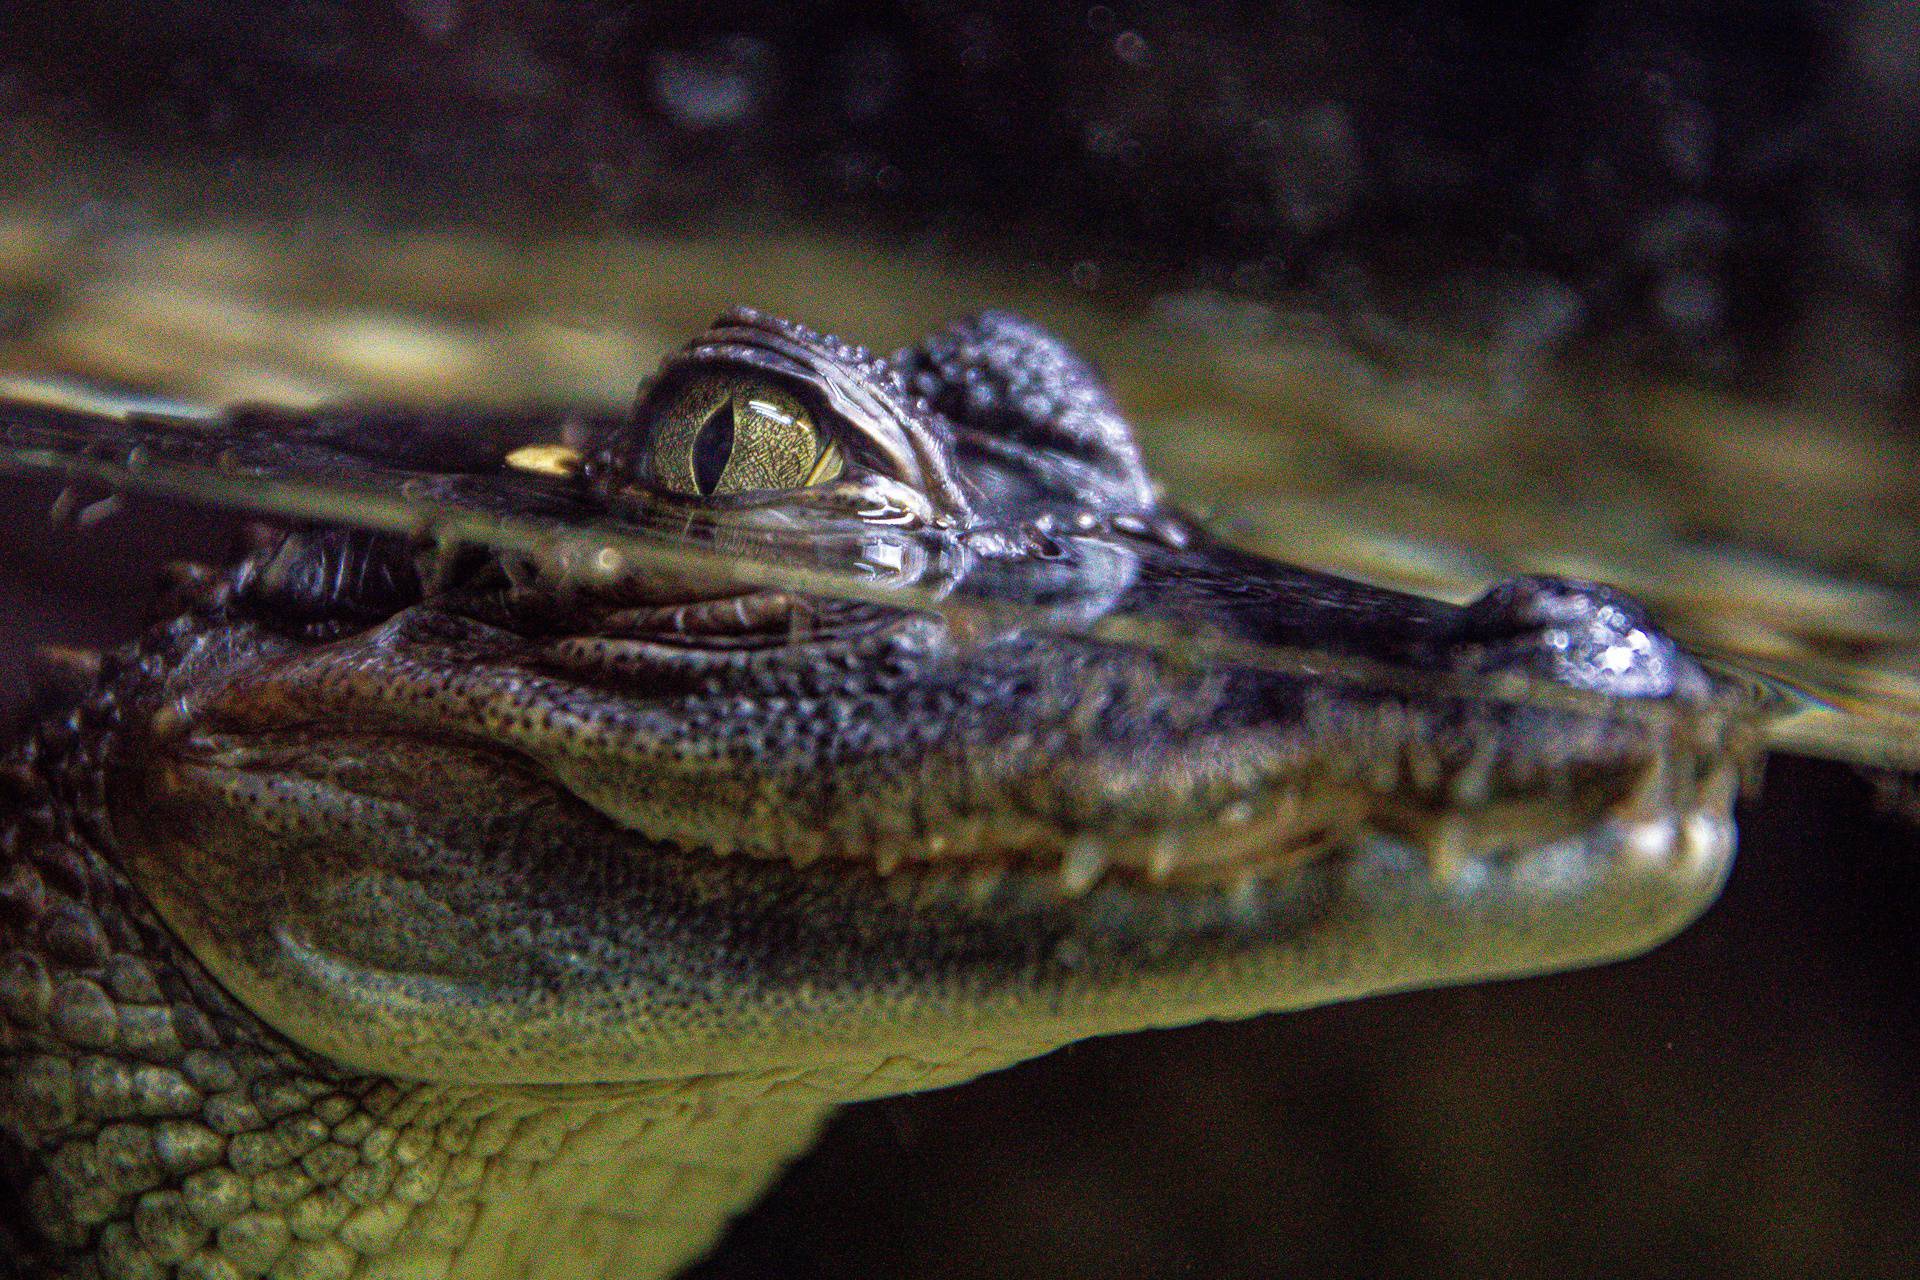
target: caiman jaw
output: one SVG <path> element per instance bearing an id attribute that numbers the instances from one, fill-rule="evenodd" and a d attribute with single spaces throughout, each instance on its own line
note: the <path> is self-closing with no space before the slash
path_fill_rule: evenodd
<path id="1" fill-rule="evenodd" d="M 1565 967 L 1643 949 L 1673 932 L 1711 901 L 1729 866 L 1737 729 L 1678 715 L 1658 752 L 1643 731 L 1626 737 L 1614 763 L 1523 794 L 1511 780 L 1539 763 L 1472 752 L 1419 787 L 1382 790 L 1387 757 L 1343 756 L 1342 784 L 1317 791 L 1247 789 L 1190 823 L 1146 828 L 1132 842 L 1063 821 L 1067 792 L 997 822 L 928 828 L 919 857 L 858 822 L 837 830 L 840 848 L 797 859 L 773 847 L 725 851 L 693 825 L 752 806 L 749 792 L 687 814 L 628 784 L 649 740 L 617 733 L 611 707 L 582 686 L 479 660 L 481 632 L 459 630 L 436 656 L 418 617 L 374 640 L 270 656 L 222 679 L 215 667 L 248 646 L 245 632 L 176 668 L 209 691 L 147 751 L 155 766 L 117 784 L 116 821 L 161 912 L 231 990 L 293 1039 L 365 1071 L 522 1084 L 636 1079 L 862 1057 L 909 1043 L 935 1058 L 992 1043 L 1036 1044 L 1146 1025 L 1287 1008 L 1381 990 Z M 920 760 L 915 794 L 924 794 L 938 756 Z M 642 822 L 688 822 L 666 840 Z M 844 806 L 833 792 L 788 801 Z M 510 705 L 476 691 L 516 689 Z M 658 720 L 666 742 L 684 722 Z M 177 894 L 185 867 L 197 894 Z M 712 796 L 711 776 L 686 791 Z"/>
<path id="2" fill-rule="evenodd" d="M 143 771 L 116 786 L 134 870 L 171 924 L 246 1002 L 295 1039 L 366 1071 L 525 1083 L 617 1080 L 867 1054 L 906 1041 L 937 1055 L 1005 1035 L 1025 1043 L 1583 963 L 1653 945 L 1710 902 L 1728 867 L 1739 722 L 1713 702 L 1623 704 L 1617 716 L 1401 695 L 1240 670 L 1178 669 L 1152 654 L 1048 635 L 955 645 L 937 618 L 898 613 L 867 632 L 758 647 L 656 645 L 644 668 L 582 652 L 562 663 L 542 640 L 423 605 L 361 635 L 305 646 L 229 619 L 171 655 Z M 196 866 L 197 897 L 176 896 L 182 865 Z M 656 1010 L 701 1008 L 693 1026 Z M 402 1005 L 409 1036 L 385 1034 Z M 422 1004 L 421 989 L 461 993 Z"/>
<path id="3" fill-rule="evenodd" d="M 788 496 L 740 491 L 769 474 L 790 477 L 795 529 L 898 522 L 967 552 L 952 563 L 1086 620 L 1116 612 L 1238 642 L 1322 655 L 1308 672 L 1175 657 L 1012 621 L 977 634 L 936 613 L 658 576 L 552 583 L 503 563 L 429 590 L 403 545 L 299 535 L 177 636 L 110 793 L 138 880 L 221 978 L 293 1038 L 369 1071 L 499 1081 L 618 1080 L 883 1051 L 890 1038 L 951 1047 L 1003 1032 L 1026 1042 L 1584 962 L 1652 945 L 1709 902 L 1727 865 L 1733 769 L 1748 753 L 1735 708 L 1626 597 L 1587 585 L 1521 578 L 1460 609 L 1293 569 L 1224 547 L 1153 503 L 1152 487 L 1092 377 L 1051 348 L 1039 366 L 1079 380 L 1057 401 L 1034 395 L 1028 369 L 979 373 L 979 334 L 892 366 L 783 323 L 741 312 L 670 366 L 566 501 L 665 502 L 678 520 L 709 506 L 723 546 L 733 517 L 777 525 Z M 1513 676 L 1575 696 L 1574 705 L 1484 696 L 1481 685 Z M 412 1012 L 405 1041 L 374 1034 L 400 1003 Z M 341 581 L 379 587 L 368 602 L 335 598 Z"/>
<path id="4" fill-rule="evenodd" d="M 1449 727 L 1444 716 L 1358 699 L 1342 715 L 1323 700 L 1303 724 L 1284 726 L 1291 739 L 1284 753 L 1252 754 L 1226 785 L 1200 786 L 1193 781 L 1226 744 L 1160 745 L 1159 773 L 1134 761 L 1084 785 L 1077 820 L 1051 816 L 1049 805 L 1025 802 L 1048 784 L 1043 776 L 1000 785 L 1027 799 L 986 814 L 922 809 L 911 829 L 876 838 L 766 842 L 730 837 L 707 845 L 652 824 L 645 807 L 628 808 L 590 790 L 584 797 L 621 825 L 695 851 L 842 865 L 883 875 L 920 874 L 964 878 L 980 892 L 1006 874 L 1044 880 L 1071 898 L 1108 879 L 1167 889 L 1233 885 L 1388 836 L 1420 851 L 1438 875 L 1460 874 L 1483 861 L 1514 857 L 1603 826 L 1651 854 L 1671 847 L 1710 857 L 1731 839 L 1730 807 L 1739 774 L 1724 712 L 1626 705 L 1618 725 L 1581 724 L 1579 716 L 1534 716 L 1533 723 L 1555 734 L 1593 739 L 1590 759 L 1575 751 L 1538 753 L 1511 737 L 1494 706 Z M 865 658 L 840 646 L 852 637 L 911 627 L 908 618 L 875 608 L 764 591 L 609 614 L 591 634 L 549 641 L 545 653 L 576 676 L 617 689 L 637 674 L 671 683 L 691 670 L 742 681 L 753 651 L 804 648 L 810 661 L 853 669 Z M 1206 719 L 1211 678 L 1162 669 L 1155 682 L 1196 698 L 1179 716 L 1190 724 Z M 1016 728 L 1029 752 L 1037 749 L 1032 725 Z M 1070 706 L 1069 720 L 1091 714 Z"/>

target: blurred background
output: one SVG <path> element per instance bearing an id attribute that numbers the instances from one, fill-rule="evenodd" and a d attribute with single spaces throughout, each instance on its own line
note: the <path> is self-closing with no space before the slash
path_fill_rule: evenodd
<path id="1" fill-rule="evenodd" d="M 1652 957 L 1599 971 L 1083 1045 L 960 1090 L 855 1108 L 700 1272 L 701 1277 L 1910 1275 L 1920 1252 L 1920 1118 L 1915 1093 L 1915 768 L 1920 766 L 1920 557 L 1913 219 L 1920 129 L 1920 18 L 1894 0 L 1625 0 L 1579 3 L 976 4 L 238 3 L 91 3 L 0 6 L 0 394 L 69 395 L 77 382 L 210 400 L 622 405 L 657 359 L 730 303 L 765 305 L 886 350 L 960 310 L 1010 304 L 1059 328 L 1106 367 L 1169 491 L 1240 540 L 1292 559 L 1461 599 L 1514 568 L 1575 573 L 1632 587 L 1697 645 L 1787 690 L 1798 709 L 1744 822 L 1742 856 L 1724 903 Z M 127 639 L 161 560 L 222 553 L 234 519 L 140 499 L 90 528 L 51 528 L 55 482 L 0 476 L 0 698 L 26 701 L 34 646 Z"/>

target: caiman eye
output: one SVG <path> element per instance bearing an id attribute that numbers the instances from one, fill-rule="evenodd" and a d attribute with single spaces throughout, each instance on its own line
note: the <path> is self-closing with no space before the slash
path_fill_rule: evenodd
<path id="1" fill-rule="evenodd" d="M 807 409 L 792 396 L 769 384 L 738 379 L 699 378 L 689 381 L 663 403 L 651 432 L 649 470 L 656 485 L 669 492 L 697 497 L 791 490 L 824 483 L 837 477 L 845 466 L 838 445 L 818 431 Z"/>

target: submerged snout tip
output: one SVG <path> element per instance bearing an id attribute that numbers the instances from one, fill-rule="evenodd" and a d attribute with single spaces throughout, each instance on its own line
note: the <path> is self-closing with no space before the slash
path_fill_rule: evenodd
<path id="1" fill-rule="evenodd" d="M 1463 666 L 1478 673 L 1517 672 L 1599 695 L 1635 699 L 1702 698 L 1711 691 L 1711 681 L 1700 665 L 1660 628 L 1642 602 L 1614 587 L 1573 579 L 1531 575 L 1504 579 L 1466 607 L 1449 637 Z"/>

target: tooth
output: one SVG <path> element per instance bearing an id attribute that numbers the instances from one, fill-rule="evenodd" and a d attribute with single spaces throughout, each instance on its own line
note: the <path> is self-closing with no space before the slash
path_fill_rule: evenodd
<path id="1" fill-rule="evenodd" d="M 1477 807 L 1485 804 L 1489 797 L 1492 776 L 1499 749 L 1499 739 L 1490 733 L 1477 743 L 1471 757 L 1451 782 L 1451 794 L 1456 803 L 1463 806 Z"/>
<path id="2" fill-rule="evenodd" d="M 36 655 L 46 675 L 64 685 L 81 688 L 91 685 L 101 673 L 102 657 L 100 651 L 56 644 L 48 644 L 37 648 Z"/>
<path id="3" fill-rule="evenodd" d="M 1301 792 L 1296 788 L 1288 787 L 1276 793 L 1273 799 L 1271 821 L 1273 827 L 1277 829 L 1291 828 L 1296 825 L 1302 806 Z"/>
<path id="4" fill-rule="evenodd" d="M 974 870 L 968 874 L 965 881 L 967 892 L 975 903 L 984 904 L 992 898 L 999 888 L 1004 878 L 1004 869 L 997 866 L 989 866 Z"/>
<path id="5" fill-rule="evenodd" d="M 1422 795 L 1431 795 L 1439 788 L 1442 772 L 1442 764 L 1430 743 L 1423 738 L 1410 738 L 1404 745 L 1405 764 L 1414 789 Z"/>
<path id="6" fill-rule="evenodd" d="M 172 560 L 162 566 L 161 579 L 163 587 L 176 590 L 197 588 L 207 583 L 217 571 L 208 564 L 187 560 Z"/>
<path id="7" fill-rule="evenodd" d="M 1248 801 L 1235 801 L 1221 810 L 1218 819 L 1222 825 L 1237 826 L 1245 825 L 1253 820 L 1254 813 L 1253 806 Z"/>
<path id="8" fill-rule="evenodd" d="M 1169 879 L 1179 864 L 1181 852 L 1181 842 L 1172 831 L 1159 832 L 1153 839 L 1148 850 L 1147 873 L 1149 878 L 1157 882 L 1163 882 Z"/>
<path id="9" fill-rule="evenodd" d="M 1068 843 L 1059 874 L 1059 884 L 1065 894 L 1076 897 L 1083 895 L 1095 884 L 1106 869 L 1107 859 L 1098 842 L 1088 837 L 1076 837 Z"/>
<path id="10" fill-rule="evenodd" d="M 77 512 L 74 517 L 74 522 L 77 527 L 83 529 L 92 527 L 110 518 L 120 510 L 124 501 L 122 495 L 114 494 L 88 504 Z"/>
<path id="11" fill-rule="evenodd" d="M 1457 813 L 1444 815 L 1431 828 L 1427 843 L 1427 851 L 1429 866 L 1435 878 L 1443 882 L 1450 882 L 1459 878 L 1472 857 L 1472 827 L 1466 816 Z"/>
<path id="12" fill-rule="evenodd" d="M 1158 663 L 1129 669 L 1124 686 L 1123 706 L 1143 719 L 1164 701 L 1164 692 L 1169 679 Z"/>
<path id="13" fill-rule="evenodd" d="M 905 860 L 904 849 L 896 844 L 881 844 L 875 852 L 875 866 L 882 876 L 891 875 Z"/>
<path id="14" fill-rule="evenodd" d="M 1617 807 L 1618 812 L 1629 818 L 1646 818 L 1664 814 L 1673 807 L 1671 765 L 1666 755 L 1662 754 L 1654 759 L 1635 782 L 1631 791 Z"/>
<path id="15" fill-rule="evenodd" d="M 1700 813 L 1690 816 L 1682 825 L 1680 835 L 1682 850 L 1689 860 L 1697 864 L 1722 861 L 1730 849 L 1733 836 L 1732 824 L 1721 817 Z"/>
<path id="16" fill-rule="evenodd" d="M 1678 834 L 1678 823 L 1672 816 L 1662 817 L 1630 823 L 1625 829 L 1621 841 L 1627 849 L 1641 858 L 1651 861 L 1663 859 L 1673 850 Z"/>
<path id="17" fill-rule="evenodd" d="M 191 706 L 184 696 L 175 699 L 155 711 L 149 722 L 149 729 L 157 737 L 170 737 L 183 735 L 190 729 L 193 717 Z"/>
<path id="18" fill-rule="evenodd" d="M 1229 892 L 1229 899 L 1232 906 L 1237 912 L 1246 913 L 1251 912 L 1258 904 L 1261 879 L 1257 872 L 1249 871 L 1237 876 Z"/>
<path id="19" fill-rule="evenodd" d="M 1715 764 L 1700 786 L 1694 807 L 1705 810 L 1723 811 L 1731 806 L 1739 780 L 1739 771 L 1732 761 L 1723 760 Z"/>
<path id="20" fill-rule="evenodd" d="M 954 827 L 953 843 L 965 853 L 977 854 L 983 851 L 985 843 L 986 823 L 978 817 L 969 817 L 961 820 Z"/>

